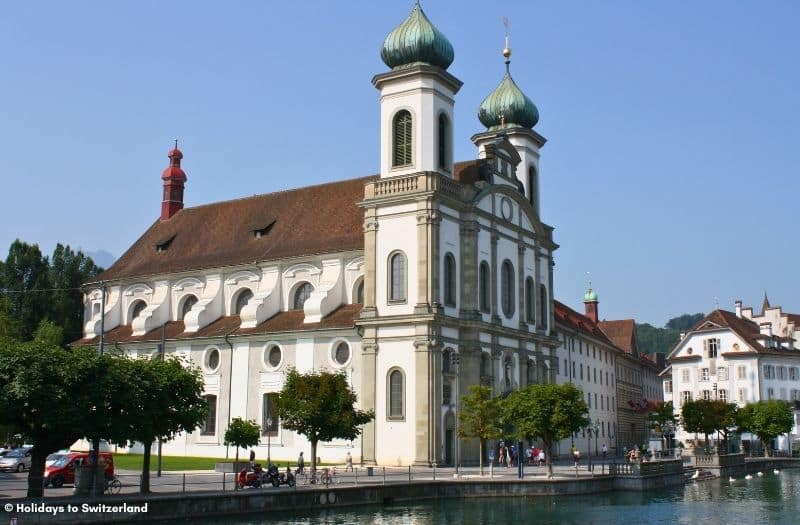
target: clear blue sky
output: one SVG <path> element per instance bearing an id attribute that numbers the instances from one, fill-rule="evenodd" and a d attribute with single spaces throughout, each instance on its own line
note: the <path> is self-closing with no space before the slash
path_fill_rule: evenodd
<path id="1" fill-rule="evenodd" d="M 423 0 L 424 11 L 454 45 L 456 58 L 449 70 L 465 83 L 456 100 L 455 153 L 461 161 L 476 156 L 469 137 L 481 129 L 475 109 L 502 77 L 503 15 L 511 20 L 512 75 L 541 111 L 536 130 L 549 139 L 541 161 L 543 220 L 556 228 L 556 294 L 561 301 L 580 308 L 589 270 L 600 297 L 601 318 L 635 318 L 660 325 L 675 314 L 713 309 L 715 296 L 729 310 L 735 297 L 759 306 L 764 289 L 789 311 L 800 312 L 797 157 L 800 115 L 800 3 L 788 0 L 759 2 L 523 1 L 496 2 Z M 0 28 L 0 171 L 4 198 L 0 211 L 0 252 L 18 237 L 51 252 L 57 241 L 119 255 L 159 216 L 162 171 L 172 139 L 179 136 L 187 175 L 187 206 L 375 173 L 379 165 L 378 96 L 369 80 L 387 69 L 378 56 L 383 37 L 409 14 L 413 1 L 329 2 L 74 1 L 16 2 L 4 5 Z"/>

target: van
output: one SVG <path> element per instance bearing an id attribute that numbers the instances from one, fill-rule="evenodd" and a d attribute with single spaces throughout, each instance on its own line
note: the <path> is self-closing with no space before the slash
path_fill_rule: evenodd
<path id="1" fill-rule="evenodd" d="M 88 464 L 90 460 L 90 452 L 69 452 L 67 453 L 52 455 L 48 458 L 49 465 L 46 466 L 44 476 L 44 487 L 51 486 L 57 489 L 65 484 L 75 484 L 75 472 L 79 465 Z M 104 468 L 105 477 L 109 479 L 114 477 L 114 465 L 112 453 L 107 452 L 99 452 L 99 459 Z"/>

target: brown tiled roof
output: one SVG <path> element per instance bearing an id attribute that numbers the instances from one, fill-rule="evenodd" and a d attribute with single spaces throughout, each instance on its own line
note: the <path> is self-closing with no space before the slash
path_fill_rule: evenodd
<path id="1" fill-rule="evenodd" d="M 554 316 L 556 321 L 565 324 L 571 328 L 584 333 L 602 341 L 614 347 L 613 343 L 600 328 L 600 327 L 589 318 L 584 315 L 577 312 L 559 301 L 554 300 Z"/>
<path id="2" fill-rule="evenodd" d="M 355 205 L 364 198 L 364 185 L 378 177 L 373 176 L 313 186 L 183 209 L 167 221 L 158 220 L 106 271 L 97 277 L 95 281 L 116 279 L 241 264 L 286 257 L 340 251 L 363 249 L 363 211 Z M 254 230 L 267 230 L 260 239 L 255 237 Z M 168 243 L 165 250 L 158 252 L 156 246 Z"/>
<path id="3" fill-rule="evenodd" d="M 194 333 L 185 333 L 184 323 L 180 321 L 170 321 L 163 326 L 165 340 L 179 340 L 223 337 L 227 335 L 234 336 L 275 333 L 291 331 L 305 331 L 335 328 L 346 328 L 353 327 L 356 319 L 359 315 L 362 308 L 362 304 L 347 304 L 339 307 L 317 323 L 304 323 L 304 312 L 300 310 L 280 312 L 253 328 L 240 328 L 240 316 L 229 316 L 221 317 Z M 105 333 L 104 344 L 143 342 L 159 342 L 162 338 L 162 327 L 158 327 L 141 336 L 132 336 L 132 330 L 130 326 L 120 326 Z M 98 337 L 78 340 L 71 344 L 74 346 L 98 344 Z"/>
<path id="4" fill-rule="evenodd" d="M 635 332 L 635 321 L 632 319 L 627 319 L 623 320 L 601 321 L 598 323 L 600 328 L 614 344 L 622 349 L 627 353 L 633 355 L 639 353 Z"/>
<path id="5" fill-rule="evenodd" d="M 760 353 L 771 353 L 785 355 L 785 352 L 792 352 L 797 353 L 798 349 L 767 348 L 761 342 L 765 337 L 761 335 L 759 326 L 754 322 L 744 318 L 737 317 L 735 313 L 726 310 L 716 309 L 701 320 L 692 328 L 691 332 L 700 332 L 716 330 L 716 326 L 720 327 L 728 327 L 735 333 L 748 343 L 753 349 Z M 787 338 L 776 337 L 777 340 L 785 341 Z M 715 326 L 706 327 L 704 326 L 709 323 Z"/>

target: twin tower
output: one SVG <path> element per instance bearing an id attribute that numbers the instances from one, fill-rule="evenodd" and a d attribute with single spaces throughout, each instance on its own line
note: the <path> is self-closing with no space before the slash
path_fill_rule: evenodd
<path id="1" fill-rule="evenodd" d="M 385 38 L 380 57 L 392 70 L 373 77 L 373 83 L 381 94 L 381 155 L 380 174 L 382 178 L 428 171 L 453 177 L 453 114 L 454 98 L 463 83 L 447 71 L 454 58 L 454 51 L 450 42 L 429 20 L 417 1 L 409 17 Z M 521 158 L 516 175 L 528 200 L 538 215 L 539 209 L 538 175 L 539 151 L 546 140 L 532 129 L 539 120 L 537 107 L 519 88 L 511 77 L 509 69 L 511 50 L 507 47 L 503 51 L 506 68 L 505 74 L 496 89 L 485 98 L 478 111 L 478 119 L 488 130 L 472 137 L 481 159 L 485 156 L 485 145 L 504 135 L 516 149 Z"/>

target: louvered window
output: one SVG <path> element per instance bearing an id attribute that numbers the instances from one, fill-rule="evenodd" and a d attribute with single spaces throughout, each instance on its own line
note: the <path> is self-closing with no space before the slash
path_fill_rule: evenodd
<path id="1" fill-rule="evenodd" d="M 412 164 L 412 118 L 410 113 L 406 110 L 401 110 L 395 116 L 393 122 L 393 160 L 392 165 L 395 167 L 400 166 L 404 166 Z"/>
<path id="2" fill-rule="evenodd" d="M 438 121 L 438 163 L 440 169 L 449 170 L 449 122 L 447 116 L 440 113 Z"/>

